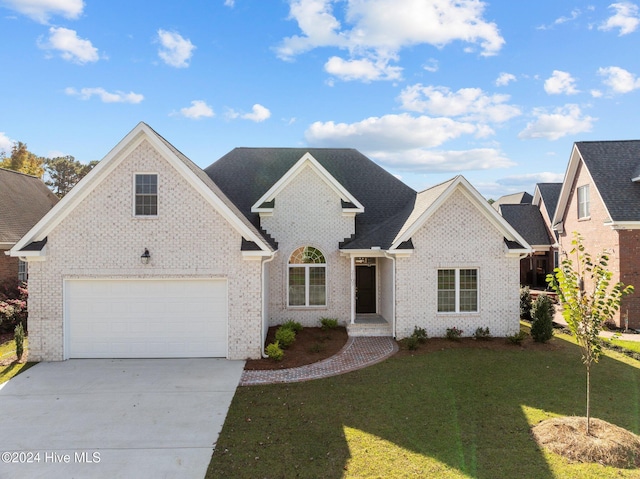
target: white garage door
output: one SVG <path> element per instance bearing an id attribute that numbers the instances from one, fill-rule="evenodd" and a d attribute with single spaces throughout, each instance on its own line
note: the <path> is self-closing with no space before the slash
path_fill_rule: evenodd
<path id="1" fill-rule="evenodd" d="M 65 282 L 65 318 L 67 329 L 66 346 L 68 358 L 149 358 L 172 357 L 227 357 L 227 280 L 176 280 L 69 280 Z"/>

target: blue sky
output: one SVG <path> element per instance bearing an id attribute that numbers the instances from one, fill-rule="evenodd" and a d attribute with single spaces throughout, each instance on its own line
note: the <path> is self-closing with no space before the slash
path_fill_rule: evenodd
<path id="1" fill-rule="evenodd" d="M 72 155 L 82 162 L 103 158 L 139 121 L 145 121 L 202 168 L 237 146 L 324 147 L 355 147 L 418 191 L 462 173 L 486 198 L 533 188 L 536 182 L 561 181 L 574 141 L 640 139 L 640 1 L 615 1 L 539 0 L 535 2 L 458 0 L 219 0 L 177 2 L 136 0 L 0 0 L 0 25 L 5 39 L 0 46 L 0 60 L 6 68 L 0 78 L 0 149 L 9 150 L 14 141 L 24 141 L 32 152 L 44 156 Z"/>

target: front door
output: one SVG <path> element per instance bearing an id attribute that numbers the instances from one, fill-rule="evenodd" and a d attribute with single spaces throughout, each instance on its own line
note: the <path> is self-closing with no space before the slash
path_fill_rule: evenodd
<path id="1" fill-rule="evenodd" d="M 367 313 L 376 313 L 376 267 L 372 265 L 370 266 L 356 266 L 356 313 L 360 314 Z"/>

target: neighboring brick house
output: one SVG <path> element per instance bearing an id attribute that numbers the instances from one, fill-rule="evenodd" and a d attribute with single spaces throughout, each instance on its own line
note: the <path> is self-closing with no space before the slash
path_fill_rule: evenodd
<path id="1" fill-rule="evenodd" d="M 553 221 L 554 227 L 559 234 L 560 254 L 562 259 L 572 250 L 573 232 L 579 232 L 584 238 L 584 247 L 594 256 L 605 250 L 609 256 L 609 269 L 614 273 L 613 282 L 621 281 L 640 289 L 640 140 L 608 141 L 576 142 L 573 147 Z M 613 318 L 618 326 L 624 327 L 627 319 L 629 327 L 640 329 L 640 294 L 634 293 L 624 299 L 619 313 Z"/>
<path id="2" fill-rule="evenodd" d="M 520 281 L 521 285 L 537 289 L 547 289 L 546 276 L 551 273 L 557 264 L 557 242 L 556 235 L 552 229 L 552 219 L 557 203 L 562 183 L 540 183 L 535 186 L 534 196 L 524 192 L 504 196 L 492 204 L 510 224 L 514 227 L 532 247 L 532 253 L 521 260 L 521 268 Z"/>
<path id="3" fill-rule="evenodd" d="M 531 250 L 527 243 L 461 175 L 418 194 L 354 149 L 236 148 L 203 171 L 144 123 L 139 124 L 47 215 L 11 251 L 30 260 L 30 357 L 37 360 L 59 360 L 76 357 L 166 357 L 213 356 L 237 359 L 261 357 L 268 327 L 292 319 L 306 326 L 318 326 L 320 317 L 332 317 L 347 325 L 350 335 L 386 335 L 404 338 L 417 326 L 426 328 L 430 336 L 441 336 L 453 325 L 470 335 L 479 327 L 488 327 L 495 337 L 518 332 L 518 270 L 520 257 Z"/>
<path id="4" fill-rule="evenodd" d="M 27 232 L 58 202 L 58 198 L 49 190 L 40 178 L 11 170 L 0 168 L 0 283 L 7 281 L 27 281 L 27 263 L 16 257 L 12 257 L 5 254 Z"/>

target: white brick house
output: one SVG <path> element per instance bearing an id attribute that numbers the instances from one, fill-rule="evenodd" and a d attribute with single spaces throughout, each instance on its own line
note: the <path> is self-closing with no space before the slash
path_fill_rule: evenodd
<path id="1" fill-rule="evenodd" d="M 518 331 L 519 257 L 531 247 L 499 216 L 466 180 L 460 176 L 418 194 L 354 149 L 237 148 L 203 171 L 144 123 L 138 125 L 57 205 L 16 244 L 9 254 L 29 261 L 29 348 L 33 360 L 60 360 L 77 357 L 189 357 L 214 356 L 238 359 L 261 357 L 268 327 L 290 319 L 315 327 L 321 317 L 337 318 L 353 334 L 372 334 L 357 327 L 362 323 L 378 323 L 377 333 L 404 338 L 417 326 L 426 328 L 429 335 L 438 336 L 454 325 L 469 335 L 478 327 L 489 327 L 495 337 Z"/>

